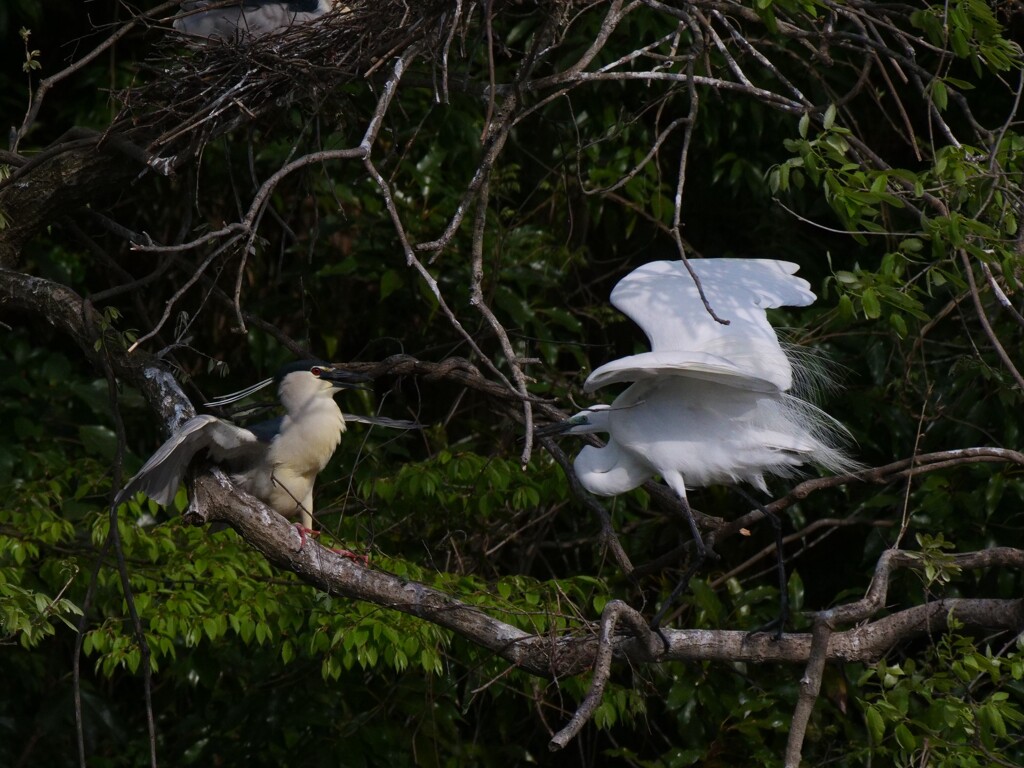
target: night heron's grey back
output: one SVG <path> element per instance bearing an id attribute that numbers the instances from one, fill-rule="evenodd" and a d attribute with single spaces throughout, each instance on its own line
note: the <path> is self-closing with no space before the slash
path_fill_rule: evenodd
<path id="1" fill-rule="evenodd" d="M 182 13 L 173 23 L 174 30 L 190 36 L 228 41 L 241 38 L 255 38 L 282 30 L 293 25 L 306 23 L 315 20 L 330 11 L 334 4 L 332 0 L 293 0 L 284 2 L 264 0 L 245 0 L 241 2 L 226 2 L 222 0 L 190 0 L 181 3 Z"/>

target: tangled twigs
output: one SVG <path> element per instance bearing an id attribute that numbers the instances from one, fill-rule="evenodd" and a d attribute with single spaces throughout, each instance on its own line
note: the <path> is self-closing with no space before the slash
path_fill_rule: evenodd
<path id="1" fill-rule="evenodd" d="M 766 505 L 768 511 L 777 514 L 814 493 L 824 489 L 838 487 L 857 481 L 879 484 L 885 484 L 901 479 L 953 467 L 978 463 L 1012 463 L 1024 467 L 1024 453 L 1004 448 L 981 446 L 977 447 L 956 449 L 913 456 L 881 466 L 867 469 L 851 474 L 810 479 L 799 484 L 784 496 Z M 763 516 L 759 510 L 755 510 L 730 522 L 719 531 L 720 538 L 726 538 L 757 522 Z"/>
<path id="2" fill-rule="evenodd" d="M 591 685 L 586 696 L 569 723 L 553 736 L 549 743 L 549 747 L 553 752 L 561 749 L 576 736 L 600 704 L 610 674 L 613 655 L 612 638 L 620 621 L 625 622 L 640 641 L 641 648 L 645 646 L 650 658 L 655 658 L 660 647 L 660 641 L 650 628 L 642 615 L 621 601 L 613 600 L 606 605 L 602 613 L 599 638 L 595 655 Z"/>

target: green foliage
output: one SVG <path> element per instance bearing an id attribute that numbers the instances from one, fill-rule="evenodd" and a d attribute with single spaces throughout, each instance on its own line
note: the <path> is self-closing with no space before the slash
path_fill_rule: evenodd
<path id="1" fill-rule="evenodd" d="M 931 44 L 945 51 L 951 50 L 959 58 L 968 60 L 977 76 L 982 75 L 982 65 L 995 72 L 1003 72 L 1020 67 L 1020 49 L 1004 36 L 1004 30 L 995 17 L 991 5 L 981 0 L 958 0 L 946 6 L 934 5 L 914 12 L 911 16 L 912 23 L 925 32 Z M 944 110 L 945 104 L 937 100 L 937 105 Z"/>
<path id="2" fill-rule="evenodd" d="M 35 49 L 30 49 L 29 44 L 29 40 L 31 33 L 29 29 L 23 27 L 19 30 L 19 34 L 25 46 L 25 61 L 22 66 L 23 71 L 27 74 L 40 69 L 42 65 L 39 60 L 42 51 Z"/>
<path id="3" fill-rule="evenodd" d="M 1014 748 L 1024 721 L 1024 699 L 1020 684 L 1024 670 L 1021 644 L 997 653 L 965 637 L 949 633 L 927 649 L 921 664 L 912 659 L 893 664 L 881 662 L 865 672 L 858 684 L 866 690 L 860 702 L 871 744 L 864 750 L 876 758 L 884 758 L 899 766 L 918 765 L 922 759 L 942 768 L 991 765 L 992 755 L 1001 755 Z"/>
<path id="4" fill-rule="evenodd" d="M 439 69 L 415 61 L 373 150 L 410 244 L 432 242 L 460 210 L 468 215 L 444 251 L 415 250 L 465 331 L 504 375 L 510 361 L 470 302 L 477 268 L 466 191 L 490 145 L 481 140 L 487 101 L 515 95 L 524 110 L 491 168 L 478 292 L 503 325 L 533 393 L 569 409 L 588 368 L 646 347 L 636 328 L 607 303 L 611 284 L 639 262 L 677 255 L 670 233 L 684 146 L 687 176 L 680 212 L 688 253 L 781 257 L 796 261 L 820 298 L 816 307 L 775 316 L 846 369 L 843 395 L 825 394 L 822 405 L 854 433 L 858 458 L 871 465 L 972 444 L 1020 447 L 1024 402 L 970 307 L 969 259 L 986 316 L 1017 361 L 1024 342 L 991 285 L 1019 308 L 1024 270 L 1019 246 L 1024 138 L 1008 115 L 1022 56 L 988 3 L 970 0 L 921 7 L 896 22 L 902 35 L 924 34 L 917 62 L 931 74 L 920 99 L 911 96 L 909 62 L 864 60 L 849 29 L 816 50 L 802 38 L 847 18 L 815 0 L 758 0 L 723 16 L 778 64 L 767 70 L 720 21 L 721 45 L 680 18 L 637 5 L 590 67 L 695 72 L 696 123 L 688 81 L 597 80 L 557 96 L 509 86 L 545 22 L 541 10 L 494 6 L 492 40 L 476 21 L 454 38 L 442 100 Z M 317 592 L 269 564 L 233 533 L 185 528 L 174 510 L 137 498 L 118 510 L 117 530 L 151 656 L 160 758 L 167 765 L 544 765 L 548 739 L 585 697 L 589 675 L 552 680 L 527 675 L 448 631 L 404 613 Z M 148 348 L 163 351 L 194 399 L 249 384 L 291 356 L 284 335 L 331 359 L 377 360 L 402 351 L 432 362 L 461 355 L 497 379 L 451 327 L 431 287 L 408 265 L 381 194 L 360 163 L 305 167 L 276 187 L 240 275 L 237 251 L 218 253 L 200 279 L 186 286 L 206 252 L 166 257 L 132 251 L 107 225 L 111 220 L 168 244 L 236 220 L 254 188 L 303 152 L 358 145 L 377 100 L 380 69 L 338 88 L 303 90 L 217 141 L 170 178 L 143 173 L 115 199 L 90 201 L 89 214 L 60 220 L 25 247 L 23 269 L 96 297 L 97 355 L 126 350 L 176 300 L 170 321 Z M 330 540 L 371 555 L 371 567 L 428 585 L 532 634 L 584 637 L 610 599 L 625 599 L 649 616 L 686 570 L 675 549 L 689 537 L 684 523 L 641 490 L 604 502 L 638 572 L 627 580 L 608 555 L 592 512 L 571 497 L 562 469 L 540 450 L 521 467 L 521 427 L 491 400 L 450 380 L 384 377 L 373 392 L 341 395 L 345 410 L 418 418 L 427 428 L 399 436 L 354 424 L 318 484 L 316 510 Z M 128 441 L 122 468 L 107 383 L 49 324 L 6 315 L 0 346 L 0 629 L 0 764 L 75 765 L 71 659 L 80 639 L 83 717 L 90 765 L 129 766 L 148 760 L 139 680 L 142 654 L 130 620 L 110 536 L 110 492 L 162 439 L 149 409 L 131 389 L 117 393 Z M 1018 545 L 1024 484 L 1019 468 L 988 463 L 944 468 L 885 486 L 854 484 L 805 498 L 787 511 L 790 600 L 795 610 L 816 610 L 863 596 L 878 556 L 904 526 L 922 564 L 921 577 L 895 580 L 889 602 L 903 607 L 942 595 L 1020 597 L 1021 573 L 959 573 L 951 551 Z M 829 665 L 804 747 L 807 764 L 986 765 L 989 753 L 1020 762 L 1022 652 L 961 633 L 916 641 L 875 666 Z M 798 690 L 797 668 L 717 662 L 616 668 L 593 722 L 559 760 L 580 765 L 780 765 Z M 763 551 L 772 536 L 760 525 L 718 547 L 721 560 L 695 578 L 669 620 L 674 626 L 748 631 L 774 617 L 780 596 Z M 153 53 L 154 30 L 127 39 L 63 87 L 21 149 L 45 157 L 47 138 L 72 126 L 109 127 L 108 89 L 143 86 L 166 67 L 228 56 L 229 47 Z M 22 110 L 28 84 L 50 73 L 64 39 L 32 18 L 40 8 L 20 0 L 0 8 L 0 25 L 29 24 L 36 31 L 8 53 L 1 98 Z M 532 77 L 567 72 L 592 45 L 607 6 L 580 7 L 574 26 Z M 691 494 L 701 512 L 730 519 L 747 506 L 721 488 Z M 229 295 L 237 279 L 244 309 L 283 334 L 251 321 L 240 336 Z M 974 127 L 959 108 L 966 100 L 984 124 L 968 141 L 948 138 Z M 141 292 L 105 290 L 159 269 Z M 735 63 L 750 81 L 716 89 Z M 79 4 L 60 4 L 77 39 Z M 824 518 L 850 518 L 826 530 L 804 528 Z M 661 40 L 633 59 L 635 41 Z M 0 182 L 19 166 L 1 165 Z"/>
<path id="5" fill-rule="evenodd" d="M 61 622 L 71 630 L 76 631 L 72 618 L 82 614 L 80 607 L 60 596 L 78 574 L 77 567 L 70 563 L 65 564 L 67 580 L 61 590 L 52 598 L 42 592 L 20 586 L 24 573 L 23 567 L 32 547 L 19 548 L 12 546 L 9 555 L 14 565 L 0 567 L 0 633 L 0 644 L 5 645 L 16 639 L 24 648 L 30 649 L 56 632 L 55 622 Z M 2 559 L 7 560 L 7 552 Z"/>

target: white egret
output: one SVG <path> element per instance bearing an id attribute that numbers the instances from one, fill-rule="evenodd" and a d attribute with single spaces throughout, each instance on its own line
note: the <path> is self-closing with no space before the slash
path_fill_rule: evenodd
<path id="1" fill-rule="evenodd" d="M 768 308 L 809 305 L 816 299 L 805 280 L 795 276 L 797 264 L 767 259 L 702 259 L 689 262 L 714 313 L 728 324 L 716 321 L 708 311 L 683 261 L 661 261 L 645 264 L 621 280 L 611 293 L 612 304 L 640 326 L 650 341 L 652 350 L 613 361 L 594 370 L 583 385 L 586 393 L 615 382 L 633 382 L 609 405 L 596 405 L 541 433 L 608 433 L 605 447 L 584 446 L 573 463 L 581 485 L 593 494 L 608 496 L 628 492 L 658 474 L 678 496 L 692 530 L 700 559 L 706 551 L 688 504 L 687 489 L 716 484 L 748 482 L 767 494 L 765 475 L 791 476 L 801 464 L 815 463 L 835 472 L 847 472 L 858 466 L 839 447 L 846 432 L 834 419 L 790 391 L 794 381 L 793 364 L 765 316 Z"/>

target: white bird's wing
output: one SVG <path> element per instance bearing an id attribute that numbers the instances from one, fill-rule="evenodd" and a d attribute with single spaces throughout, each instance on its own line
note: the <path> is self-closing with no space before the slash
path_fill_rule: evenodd
<path id="1" fill-rule="evenodd" d="M 114 504 L 119 505 L 140 491 L 162 505 L 171 504 L 188 466 L 195 455 L 205 449 L 215 461 L 246 458 L 253 453 L 263 450 L 260 446 L 257 436 L 251 431 L 210 415 L 199 415 L 189 420 L 154 453 L 139 471 L 116 496 Z"/>
<path id="2" fill-rule="evenodd" d="M 709 378 L 716 372 L 707 370 L 707 354 L 724 360 L 729 364 L 720 371 L 726 382 L 736 384 L 740 377 L 769 382 L 778 390 L 785 391 L 792 387 L 792 368 L 766 315 L 766 309 L 784 306 L 806 306 L 816 300 L 807 281 L 795 276 L 798 266 L 789 262 L 766 259 L 692 259 L 689 263 L 699 278 L 708 302 L 718 317 L 729 321 L 729 326 L 718 322 L 706 311 L 694 281 L 682 261 L 657 261 L 646 264 L 633 271 L 617 284 L 611 295 L 613 305 L 633 320 L 645 332 L 655 353 L 680 352 L 674 364 L 677 375 L 685 375 L 686 366 L 692 364 L 694 372 Z M 588 380 L 588 390 L 601 386 Z M 687 362 L 687 355 L 692 356 L 692 363 Z"/>
<path id="3" fill-rule="evenodd" d="M 611 383 L 641 382 L 667 375 L 685 376 L 690 378 L 705 380 L 755 392 L 774 393 L 781 391 L 777 382 L 751 375 L 749 366 L 742 366 L 725 357 L 696 351 L 667 351 L 642 353 L 612 361 L 594 370 L 585 381 L 584 391 L 590 393 Z M 765 354 L 774 354 L 774 349 L 768 348 Z"/>

